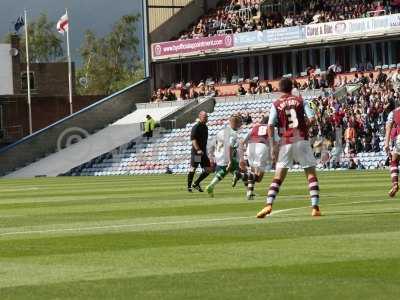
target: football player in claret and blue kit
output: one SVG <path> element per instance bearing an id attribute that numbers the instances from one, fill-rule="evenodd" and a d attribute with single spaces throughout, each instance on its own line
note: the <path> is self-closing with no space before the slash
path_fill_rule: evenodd
<path id="1" fill-rule="evenodd" d="M 259 124 L 255 124 L 243 141 L 243 149 L 247 149 L 245 151 L 249 168 L 245 168 L 244 156 L 242 157 L 240 162 L 241 170 L 236 171 L 232 185 L 234 188 L 239 179 L 242 179 L 247 189 L 247 200 L 253 200 L 255 196 L 254 191 L 255 183 L 261 182 L 265 172 L 271 170 L 272 166 L 271 149 L 272 145 L 271 140 L 268 136 L 268 116 L 263 118 Z"/>
<path id="2" fill-rule="evenodd" d="M 319 184 L 316 172 L 316 163 L 310 143 L 308 139 L 308 129 L 315 121 L 315 116 L 314 112 L 310 107 L 307 101 L 305 101 L 299 96 L 292 95 L 293 83 L 289 78 L 283 78 L 279 84 L 280 90 L 283 94 L 279 99 L 274 102 L 271 108 L 268 125 L 268 132 L 269 138 L 274 139 L 273 144 L 277 143 L 274 138 L 274 128 L 278 126 L 280 139 L 279 152 L 277 160 L 275 175 L 268 191 L 266 202 L 266 206 L 257 214 L 257 218 L 264 218 L 271 213 L 273 204 L 285 179 L 289 169 L 293 166 L 294 161 L 298 162 L 304 170 L 307 177 L 312 209 L 312 216 L 316 217 L 321 216 L 319 205 L 320 200 L 319 195 Z M 273 150 L 272 156 L 276 155 Z"/>
<path id="3" fill-rule="evenodd" d="M 390 169 L 392 186 L 390 191 L 388 193 L 390 197 L 395 197 L 395 196 L 399 189 L 398 180 L 399 172 L 398 167 L 400 156 L 400 107 L 398 107 L 388 114 L 388 118 L 386 124 L 386 131 L 384 148 L 388 155 L 390 159 Z M 393 141 L 393 148 L 391 152 L 390 145 Z"/>

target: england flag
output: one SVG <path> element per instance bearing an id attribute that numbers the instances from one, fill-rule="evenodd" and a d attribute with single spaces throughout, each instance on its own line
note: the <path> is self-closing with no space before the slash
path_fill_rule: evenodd
<path id="1" fill-rule="evenodd" d="M 69 21 L 67 13 L 60 18 L 60 19 L 57 24 L 57 29 L 59 33 L 63 34 L 68 31 L 69 25 Z"/>

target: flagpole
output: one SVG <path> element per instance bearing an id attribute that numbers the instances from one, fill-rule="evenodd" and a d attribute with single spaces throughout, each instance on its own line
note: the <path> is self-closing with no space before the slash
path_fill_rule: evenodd
<path id="1" fill-rule="evenodd" d="M 72 89 L 72 65 L 71 58 L 70 49 L 69 32 L 70 28 L 68 25 L 67 34 L 67 46 L 68 64 L 68 72 L 69 90 L 69 98 L 70 110 L 70 114 L 73 114 L 73 108 Z M 68 10 L 66 8 L 66 15 L 69 23 L 69 21 Z"/>
<path id="2" fill-rule="evenodd" d="M 150 71 L 150 61 L 149 48 L 150 50 L 149 41 L 149 25 L 148 4 L 148 0 L 143 0 L 142 3 L 142 8 L 143 28 L 143 40 L 144 48 L 143 46 L 144 52 L 144 59 L 145 77 L 148 78 L 151 76 Z"/>
<path id="3" fill-rule="evenodd" d="M 24 10 L 25 26 L 25 32 L 26 52 L 26 68 L 27 78 L 28 98 L 28 105 L 29 125 L 29 131 L 31 135 L 33 131 L 32 124 L 32 117 L 31 100 L 31 96 L 30 77 L 30 69 L 29 52 L 28 33 L 28 25 L 27 14 L 27 10 Z"/>

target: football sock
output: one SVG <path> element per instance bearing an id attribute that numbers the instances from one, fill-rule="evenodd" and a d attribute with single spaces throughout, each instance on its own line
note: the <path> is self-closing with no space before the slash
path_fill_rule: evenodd
<path id="1" fill-rule="evenodd" d="M 255 174 L 254 174 L 250 172 L 248 174 L 248 183 L 247 188 L 249 192 L 253 193 L 254 191 L 255 178 Z"/>
<path id="2" fill-rule="evenodd" d="M 194 183 L 195 186 L 199 185 L 201 182 L 209 176 L 209 173 L 205 171 L 203 171 L 198 178 Z"/>
<path id="3" fill-rule="evenodd" d="M 281 180 L 277 179 L 273 179 L 273 180 L 269 188 L 267 198 L 267 204 L 271 204 L 272 205 L 275 200 L 276 197 L 279 192 L 280 187 L 282 183 Z"/>
<path id="4" fill-rule="evenodd" d="M 313 177 L 308 180 L 309 184 L 309 190 L 311 201 L 311 205 L 314 206 L 318 206 L 319 204 L 320 199 L 319 198 L 319 186 L 318 179 L 315 177 Z"/>
<path id="5" fill-rule="evenodd" d="M 243 172 L 239 172 L 240 176 L 239 178 L 240 178 L 244 181 L 242 182 L 247 182 L 248 180 L 248 173 L 246 172 L 241 173 Z"/>
<path id="6" fill-rule="evenodd" d="M 398 174 L 399 176 L 398 164 L 397 160 L 392 160 L 391 162 L 391 166 L 390 171 L 391 169 L 391 175 L 392 185 L 398 184 Z"/>
<path id="7" fill-rule="evenodd" d="M 188 175 L 187 182 L 188 180 L 188 187 L 189 189 L 192 185 L 193 179 L 195 174 L 194 170 L 193 172 L 189 172 Z"/>
<path id="8" fill-rule="evenodd" d="M 213 188 L 213 187 L 227 175 L 227 172 L 224 170 L 219 170 L 215 175 L 209 186 Z"/>

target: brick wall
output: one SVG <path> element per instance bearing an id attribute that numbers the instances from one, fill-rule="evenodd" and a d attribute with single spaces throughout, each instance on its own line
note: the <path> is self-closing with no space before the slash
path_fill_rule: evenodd
<path id="1" fill-rule="evenodd" d="M 69 95 L 68 72 L 68 62 L 57 62 L 55 63 L 30 63 L 30 72 L 34 73 L 35 88 L 31 91 L 33 97 L 34 95 L 41 96 L 62 96 Z M 13 70 L 13 75 L 14 95 L 26 94 L 27 90 L 22 88 L 22 74 L 26 72 L 26 62 L 21 61 L 21 55 L 19 54 L 12 58 Z M 20 37 L 15 35 L 11 36 L 11 48 L 20 49 Z M 75 65 L 72 61 L 72 89 L 74 95 L 75 87 Z"/>
<path id="2" fill-rule="evenodd" d="M 6 144 L 14 142 L 28 135 L 29 135 L 29 120 L 27 100 L 27 96 L 5 96 L 0 98 L 0 104 L 2 108 L 3 127 L 4 133 L 4 138 L 0 140 L 0 146 Z M 66 96 L 32 96 L 32 123 L 34 132 L 46 127 L 69 115 L 69 98 Z M 78 111 L 103 98 L 103 96 L 73 96 L 73 107 L 74 111 Z"/>
<path id="3" fill-rule="evenodd" d="M 33 72 L 34 76 L 35 88 L 31 90 L 32 95 L 49 96 L 56 96 L 69 95 L 68 72 L 68 63 L 64 62 L 58 63 L 36 63 L 30 64 L 30 72 Z M 22 90 L 22 84 L 21 75 L 26 72 L 26 63 L 21 63 L 19 68 L 20 70 L 19 75 L 14 85 L 15 94 L 26 94 L 27 90 Z M 75 66 L 72 62 L 72 85 L 73 95 L 75 90 Z"/>

